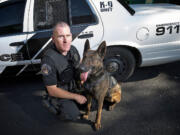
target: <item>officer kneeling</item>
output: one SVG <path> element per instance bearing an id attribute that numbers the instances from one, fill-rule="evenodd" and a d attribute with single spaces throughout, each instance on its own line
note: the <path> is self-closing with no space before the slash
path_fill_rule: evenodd
<path id="1" fill-rule="evenodd" d="M 72 36 L 69 25 L 64 22 L 60 22 L 55 25 L 53 32 L 52 39 L 53 43 L 50 48 L 46 51 L 42 59 L 41 72 L 43 76 L 43 81 L 46 87 L 47 93 L 47 94 L 44 98 L 43 102 L 46 107 L 52 112 L 56 114 L 58 114 L 68 120 L 76 120 L 80 114 L 77 104 L 82 104 L 86 103 L 87 100 L 85 96 L 76 93 L 77 86 L 76 82 L 77 78 L 79 78 L 80 75 L 76 72 L 78 70 L 76 69 L 79 64 L 80 58 L 79 54 L 77 50 L 74 46 L 71 45 L 72 40 Z"/>

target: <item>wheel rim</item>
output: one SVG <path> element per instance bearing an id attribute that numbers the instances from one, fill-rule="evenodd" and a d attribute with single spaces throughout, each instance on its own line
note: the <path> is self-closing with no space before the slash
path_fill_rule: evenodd
<path id="1" fill-rule="evenodd" d="M 121 58 L 119 57 L 121 56 L 117 56 L 109 58 L 108 59 L 104 61 L 105 67 L 107 71 L 113 75 L 121 75 L 125 70 L 126 65 L 125 64 Z"/>

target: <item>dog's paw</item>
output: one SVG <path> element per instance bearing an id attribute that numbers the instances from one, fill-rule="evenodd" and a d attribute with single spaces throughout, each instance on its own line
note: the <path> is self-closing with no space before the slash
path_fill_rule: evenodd
<path id="1" fill-rule="evenodd" d="M 86 115 L 83 115 L 83 119 L 88 119 L 88 115 L 84 114 Z"/>
<path id="2" fill-rule="evenodd" d="M 111 111 L 114 109 L 114 106 L 109 106 L 108 110 Z"/>
<path id="3" fill-rule="evenodd" d="M 116 104 L 112 104 L 114 105 L 110 105 L 108 108 L 109 112 L 110 111 L 114 110 Z"/>
<path id="4" fill-rule="evenodd" d="M 100 129 L 101 128 L 101 124 L 95 123 L 95 126 L 94 124 L 96 131 Z"/>

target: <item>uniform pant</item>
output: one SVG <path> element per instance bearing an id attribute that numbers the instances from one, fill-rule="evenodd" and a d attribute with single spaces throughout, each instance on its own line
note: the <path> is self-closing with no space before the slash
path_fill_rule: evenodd
<path id="1" fill-rule="evenodd" d="M 78 116 L 80 116 L 80 112 L 79 107 L 80 107 L 82 106 L 77 106 L 77 104 L 74 100 L 66 99 L 51 98 L 47 98 L 47 97 L 42 100 L 43 105 L 51 112 L 54 114 L 58 115 L 62 120 L 73 120 L 73 121 L 77 120 Z"/>
<path id="2" fill-rule="evenodd" d="M 57 106 L 58 106 L 57 110 L 59 113 L 57 114 L 61 116 L 60 117 L 66 120 L 73 120 L 73 121 L 77 120 L 78 116 L 80 116 L 80 112 L 78 107 L 75 101 L 67 99 L 58 99 L 57 102 Z"/>

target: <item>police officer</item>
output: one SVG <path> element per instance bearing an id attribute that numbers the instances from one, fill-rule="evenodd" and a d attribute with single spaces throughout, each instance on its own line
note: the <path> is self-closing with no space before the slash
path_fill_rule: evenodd
<path id="1" fill-rule="evenodd" d="M 72 36 L 69 25 L 64 22 L 60 22 L 55 25 L 55 26 L 53 30 L 52 39 L 52 43 L 53 43 L 50 48 L 46 51 L 42 59 L 41 72 L 43 75 L 43 81 L 46 87 L 46 89 L 48 94 L 45 98 L 44 103 L 51 111 L 57 114 L 60 114 L 61 117 L 63 117 L 68 120 L 76 120 L 80 114 L 79 109 L 76 104 L 84 104 L 87 100 L 85 96 L 75 93 L 76 87 L 77 89 L 76 80 L 79 76 L 79 74 L 76 74 L 77 69 L 76 69 L 79 63 L 80 59 L 79 53 L 75 47 L 71 45 L 72 40 Z"/>

